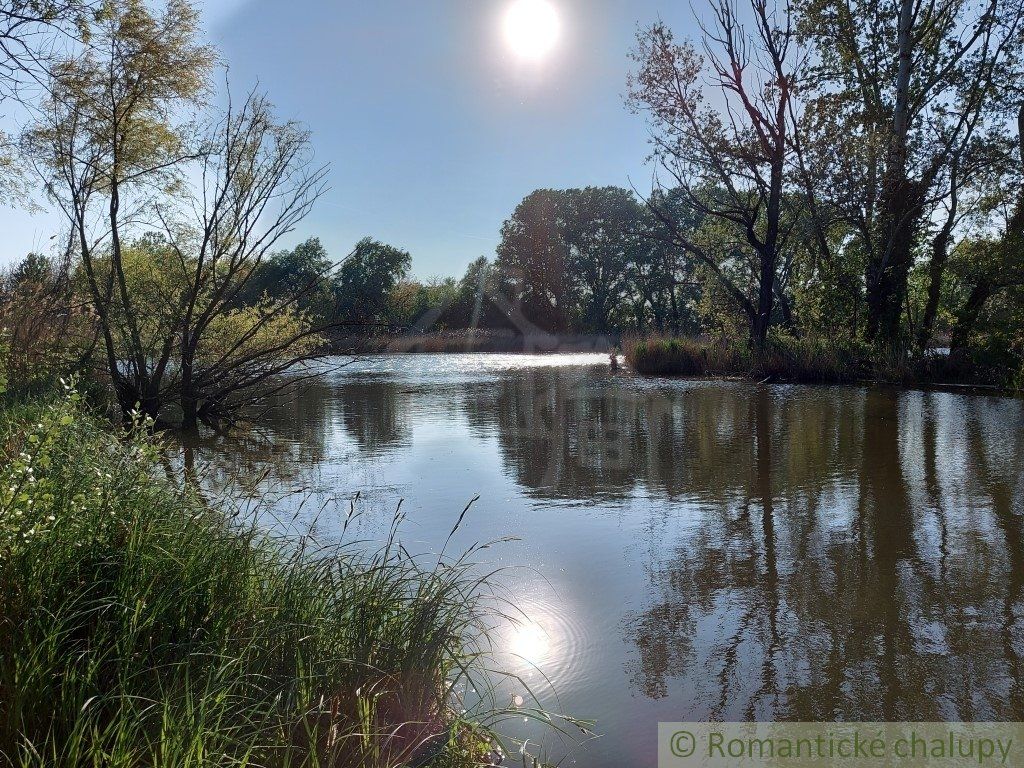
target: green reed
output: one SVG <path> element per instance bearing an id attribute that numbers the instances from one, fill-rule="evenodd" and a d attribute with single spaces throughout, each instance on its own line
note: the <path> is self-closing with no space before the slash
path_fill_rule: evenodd
<path id="1" fill-rule="evenodd" d="M 496 608 L 486 580 L 469 561 L 475 548 L 458 559 L 410 557 L 392 535 L 381 549 L 364 555 L 352 546 L 319 544 L 313 536 L 280 539 L 208 502 L 160 469 L 161 449 L 142 424 L 123 437 L 86 413 L 71 389 L 62 399 L 0 415 L 3 462 L 0 505 L 0 766 L 315 766 L 480 765 L 494 744 L 493 728 L 504 712 L 481 673 Z M 471 702 L 462 692 L 477 690 Z"/>

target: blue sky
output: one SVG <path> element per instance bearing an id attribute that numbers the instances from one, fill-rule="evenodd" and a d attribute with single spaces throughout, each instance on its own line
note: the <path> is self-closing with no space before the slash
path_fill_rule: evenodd
<path id="1" fill-rule="evenodd" d="M 370 2 L 311 0 L 207 0 L 205 11 L 210 38 L 221 50 L 234 90 L 243 91 L 258 82 L 276 105 L 280 116 L 300 120 L 311 128 L 318 160 L 331 164 L 330 190 L 289 242 L 319 235 L 333 257 L 341 258 L 365 234 L 410 250 L 416 277 L 459 275 L 476 256 L 494 254 L 501 224 L 524 196 L 535 188 L 617 184 L 645 189 L 651 184 L 643 119 L 628 113 L 622 99 L 636 27 L 662 17 L 683 37 L 692 29 L 690 5 L 666 0 L 551 0 L 561 19 L 561 36 L 553 51 L 540 62 L 524 62 L 509 48 L 502 34 L 502 19 L 512 0 L 374 0 Z M 6 234 L 2 260 L 15 260 L 32 248 L 44 248 L 61 221 L 54 214 L 1 210 L 0 227 Z"/>

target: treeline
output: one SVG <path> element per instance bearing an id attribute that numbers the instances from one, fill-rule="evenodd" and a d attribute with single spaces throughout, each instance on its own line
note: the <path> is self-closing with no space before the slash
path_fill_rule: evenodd
<path id="1" fill-rule="evenodd" d="M 697 40 L 679 42 L 661 22 L 639 32 L 626 103 L 647 120 L 658 181 L 643 201 L 620 189 L 540 190 L 525 198 L 502 229 L 502 242 L 483 286 L 535 325 L 553 332 L 650 332 L 725 335 L 761 348 L 773 334 L 861 344 L 910 360 L 932 347 L 949 347 L 954 359 L 1007 380 L 1020 378 L 1024 356 L 1024 66 L 1024 6 L 1012 0 L 875 3 L 798 2 L 779 7 L 760 0 L 738 3 L 716 0 Z M 507 311 L 489 319 L 507 323 Z"/>
<path id="2" fill-rule="evenodd" d="M 618 187 L 535 191 L 523 200 L 504 224 L 495 260 L 473 262 L 463 279 L 435 287 L 459 310 L 436 322 L 571 333 L 704 335 L 745 341 L 754 350 L 779 336 L 871 349 L 898 363 L 919 358 L 933 348 L 947 348 L 962 366 L 1008 381 L 1021 379 L 1024 341 L 1024 6 L 1011 0 L 874 3 L 799 2 L 779 7 L 760 0 L 714 1 L 697 40 L 681 41 L 661 22 L 639 31 L 626 105 L 648 122 L 657 183 L 645 198 Z"/>
<path id="3" fill-rule="evenodd" d="M 185 424 L 232 424 L 243 405 L 272 390 L 278 376 L 325 352 L 337 336 L 477 328 L 507 329 L 517 334 L 654 334 L 723 338 L 757 350 L 779 337 L 863 349 L 899 362 L 920 359 L 933 347 L 948 347 L 957 366 L 1006 383 L 1024 379 L 1024 61 L 1024 7 L 1015 0 L 902 0 L 895 4 L 804 2 L 777 7 L 762 0 L 714 0 L 697 40 L 679 42 L 663 23 L 641 30 L 634 51 L 626 105 L 649 123 L 656 184 L 642 196 L 618 187 L 534 191 L 510 213 L 493 259 L 479 258 L 458 278 L 412 281 L 409 252 L 366 238 L 349 254 L 327 254 L 315 238 L 289 250 L 282 248 L 323 192 L 327 169 L 314 163 L 307 129 L 276 118 L 269 100 L 257 91 L 212 107 L 216 52 L 199 40 L 197 14 L 185 0 L 157 4 L 84 1 L 0 9 L 0 33 L 13 42 L 1 52 L 0 100 L 28 108 L 21 135 L 4 140 L 0 191 L 13 198 L 35 185 L 67 219 L 57 257 L 31 259 L 7 276 L 1 303 L 5 375 L 33 379 L 33 370 L 75 369 L 106 381 L 122 411 Z"/>
<path id="4" fill-rule="evenodd" d="M 693 266 L 703 295 L 702 328 L 733 324 L 755 348 L 764 345 L 771 331 L 857 341 L 910 357 L 935 344 L 1019 376 L 1024 346 L 1020 309 L 1024 279 L 1024 138 L 1024 72 L 1021 59 L 1024 6 L 1014 0 L 875 3 L 796 2 L 782 7 L 758 0 L 739 3 L 715 0 L 697 41 L 678 41 L 661 22 L 639 32 L 627 105 L 647 119 L 660 183 L 646 203 L 649 210 L 667 228 L 679 258 Z"/>

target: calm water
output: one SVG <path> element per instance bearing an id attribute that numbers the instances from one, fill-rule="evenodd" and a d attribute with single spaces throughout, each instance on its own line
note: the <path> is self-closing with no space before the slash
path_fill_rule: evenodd
<path id="1" fill-rule="evenodd" d="M 609 372 L 604 356 L 379 356 L 341 369 L 269 413 L 265 435 L 203 444 L 197 455 L 227 472 L 270 473 L 266 483 L 315 489 L 318 498 L 360 496 L 357 537 L 380 537 L 401 498 L 408 515 L 401 538 L 411 552 L 437 550 L 468 500 L 479 494 L 456 540 L 458 547 L 509 535 L 520 538 L 486 553 L 493 566 L 513 566 L 500 577 L 531 622 L 504 634 L 502 662 L 521 671 L 549 707 L 594 720 L 601 737 L 569 757 L 584 766 L 654 766 L 658 720 L 1024 720 L 1024 401 L 950 393 L 654 380 Z M 321 516 L 320 528 L 340 527 L 340 512 Z M 307 503 L 298 515 L 313 515 L 319 503 Z"/>

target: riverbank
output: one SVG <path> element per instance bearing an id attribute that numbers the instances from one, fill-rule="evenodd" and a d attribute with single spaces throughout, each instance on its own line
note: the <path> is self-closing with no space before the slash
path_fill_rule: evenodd
<path id="1" fill-rule="evenodd" d="M 168 480 L 159 446 L 143 428 L 121 437 L 88 413 L 70 389 L 63 396 L 0 409 L 3 466 L 0 492 L 0 761 L 20 766 L 98 765 L 133 768 L 139 765 L 348 765 L 372 768 L 425 760 L 451 768 L 486 763 L 491 737 L 474 723 L 496 716 L 492 707 L 459 701 L 456 691 L 476 688 L 477 655 L 486 638 L 482 619 L 493 611 L 479 583 L 462 563 L 434 560 L 426 569 L 392 544 L 371 554 L 318 542 L 312 533 L 297 539 L 276 538 L 251 522 L 240 522 L 231 506 L 205 502 L 194 488 Z"/>
<path id="2" fill-rule="evenodd" d="M 419 333 L 385 334 L 370 336 L 338 336 L 330 340 L 331 351 L 336 354 L 367 353 L 540 353 L 546 352 L 569 353 L 606 353 L 618 343 L 615 337 L 603 335 L 559 335 L 542 333 L 524 334 L 507 330 L 469 329 Z"/>
<path id="3" fill-rule="evenodd" d="M 931 353 L 916 357 L 895 353 L 882 353 L 863 343 L 822 339 L 781 337 L 770 339 L 763 350 L 755 351 L 745 344 L 728 340 L 658 337 L 625 340 L 622 353 L 628 365 L 638 374 L 666 376 L 722 376 L 795 383 L 886 383 L 908 385 L 962 386 L 1020 390 L 1020 374 L 986 365 L 976 360 L 965 360 L 945 354 Z"/>

